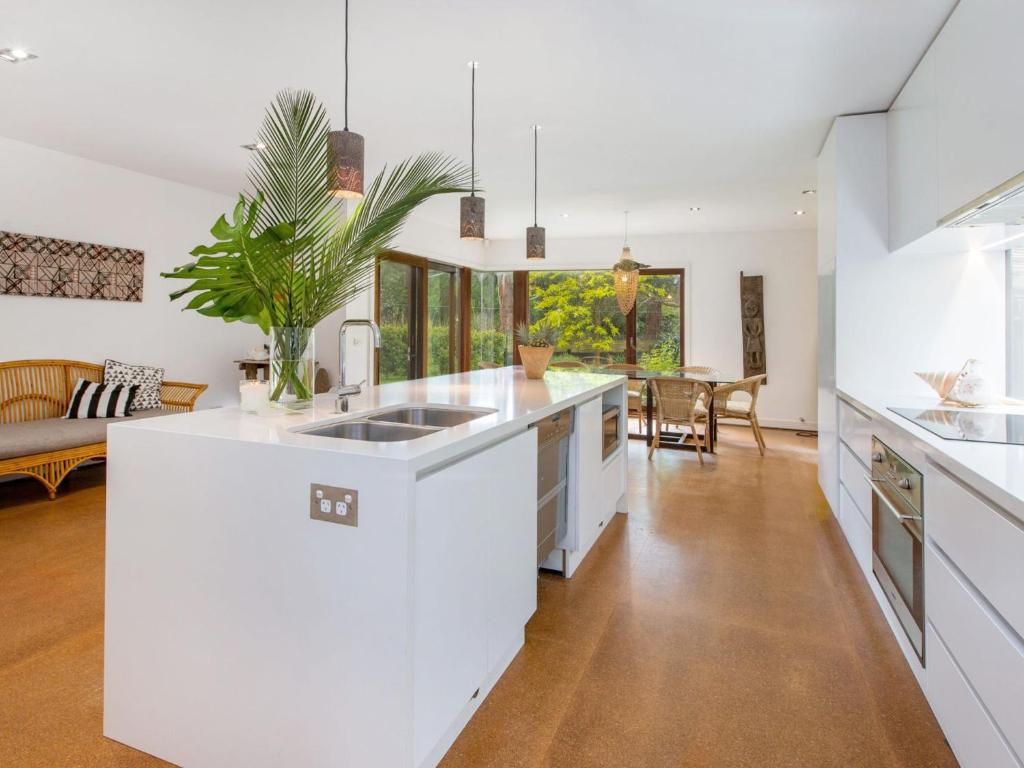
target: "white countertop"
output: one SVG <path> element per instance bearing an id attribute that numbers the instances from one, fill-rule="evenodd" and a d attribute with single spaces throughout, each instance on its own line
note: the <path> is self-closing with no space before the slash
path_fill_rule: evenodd
<path id="1" fill-rule="evenodd" d="M 963 481 L 996 504 L 1024 521 L 1024 446 L 952 440 L 946 440 L 888 409 L 891 408 L 946 409 L 938 403 L 937 398 L 896 396 L 859 393 L 855 395 L 839 390 L 838 395 L 860 409 L 882 419 L 901 430 L 918 443 L 929 459 Z M 975 412 L 1024 413 L 1024 408 L 1001 405 L 969 410 Z"/>
<path id="2" fill-rule="evenodd" d="M 317 395 L 313 408 L 298 413 L 275 411 L 266 415 L 246 414 L 237 407 L 212 409 L 111 425 L 111 429 L 133 429 L 304 448 L 407 462 L 414 471 L 446 461 L 527 428 L 532 423 L 559 410 L 588 401 L 603 392 L 625 383 L 625 376 L 571 371 L 548 371 L 542 380 L 527 380 L 521 367 L 502 367 L 368 387 L 359 396 L 350 396 L 348 413 L 335 412 L 335 392 Z M 493 408 L 496 412 L 410 441 L 383 443 L 313 436 L 300 432 L 318 425 L 354 419 L 385 407 L 427 403 Z"/>

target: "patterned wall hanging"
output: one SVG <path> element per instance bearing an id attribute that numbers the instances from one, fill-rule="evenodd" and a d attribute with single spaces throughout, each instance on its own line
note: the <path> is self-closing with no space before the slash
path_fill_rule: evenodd
<path id="1" fill-rule="evenodd" d="M 141 302 L 143 297 L 144 251 L 0 231 L 0 294 L 92 299 L 133 302 Z"/>
<path id="2" fill-rule="evenodd" d="M 744 378 L 767 373 L 766 358 L 763 292 L 763 276 L 746 276 L 741 271 L 740 280 L 741 317 L 743 346 L 743 374 Z"/>

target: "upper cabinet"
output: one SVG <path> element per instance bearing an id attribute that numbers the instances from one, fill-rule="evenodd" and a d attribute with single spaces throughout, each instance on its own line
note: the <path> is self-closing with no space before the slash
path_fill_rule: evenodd
<path id="1" fill-rule="evenodd" d="M 1015 96 L 1019 83 L 1019 32 L 1024 26 L 1024 3 L 1019 0 L 962 0 L 897 99 L 889 115 L 889 248 L 894 251 L 934 230 L 938 220 L 1024 170 L 1024 148 L 1020 128 L 1024 121 L 1024 101 Z"/>
<path id="2" fill-rule="evenodd" d="M 936 145 L 936 90 L 934 53 L 931 49 L 922 60 L 888 113 L 887 132 L 889 222 L 889 250 L 895 251 L 934 229 L 938 218 L 938 161 Z"/>

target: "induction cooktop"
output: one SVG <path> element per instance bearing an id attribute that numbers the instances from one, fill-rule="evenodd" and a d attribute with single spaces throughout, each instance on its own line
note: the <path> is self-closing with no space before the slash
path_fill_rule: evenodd
<path id="1" fill-rule="evenodd" d="M 944 439 L 961 441 L 1024 445 L 1024 414 L 956 409 L 889 408 L 889 410 Z"/>

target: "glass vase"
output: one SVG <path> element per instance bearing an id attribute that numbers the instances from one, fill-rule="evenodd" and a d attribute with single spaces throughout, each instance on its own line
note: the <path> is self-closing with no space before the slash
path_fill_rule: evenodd
<path id="1" fill-rule="evenodd" d="M 273 406 L 289 410 L 305 410 L 313 405 L 315 367 L 314 328 L 274 327 L 271 330 L 270 359 L 270 401 Z"/>

